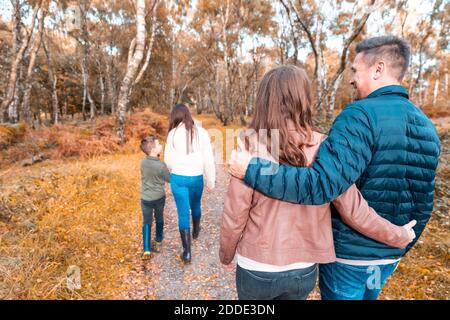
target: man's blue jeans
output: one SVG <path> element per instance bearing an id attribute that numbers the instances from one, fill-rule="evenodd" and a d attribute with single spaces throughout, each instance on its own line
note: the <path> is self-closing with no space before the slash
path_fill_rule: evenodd
<path id="1" fill-rule="evenodd" d="M 201 199 L 203 191 L 203 175 L 197 176 L 180 176 L 182 175 L 170 174 L 170 182 L 172 193 L 174 197 L 178 213 L 178 220 L 179 230 L 190 230 L 190 215 L 192 212 L 192 219 L 197 220 L 201 219 Z"/>
<path id="2" fill-rule="evenodd" d="M 399 262 L 385 265 L 363 266 L 356 266 L 344 264 L 339 262 L 320 265 L 319 278 L 319 284 L 322 300 L 376 300 L 387 280 L 395 270 Z"/>

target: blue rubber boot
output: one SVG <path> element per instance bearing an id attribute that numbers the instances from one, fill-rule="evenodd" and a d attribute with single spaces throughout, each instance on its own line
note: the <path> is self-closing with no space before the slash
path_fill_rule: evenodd
<path id="1" fill-rule="evenodd" d="M 144 252 L 143 257 L 144 260 L 149 259 L 151 255 L 151 246 L 150 242 L 151 236 L 151 231 L 150 226 L 149 224 L 145 224 L 142 229 L 143 241 Z"/>

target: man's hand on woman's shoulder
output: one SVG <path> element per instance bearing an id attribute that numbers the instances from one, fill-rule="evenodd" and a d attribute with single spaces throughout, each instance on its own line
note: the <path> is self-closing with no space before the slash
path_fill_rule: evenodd
<path id="1" fill-rule="evenodd" d="M 231 157 L 229 163 L 229 173 L 236 177 L 237 178 L 242 179 L 244 178 L 249 164 L 252 157 L 247 151 L 239 151 L 233 150 L 231 154 Z"/>
<path id="2" fill-rule="evenodd" d="M 253 156 L 248 152 L 244 146 L 243 142 L 238 138 L 238 149 L 232 151 L 231 156 L 229 162 L 229 173 L 236 177 L 240 179 L 244 179 L 248 166 Z"/>

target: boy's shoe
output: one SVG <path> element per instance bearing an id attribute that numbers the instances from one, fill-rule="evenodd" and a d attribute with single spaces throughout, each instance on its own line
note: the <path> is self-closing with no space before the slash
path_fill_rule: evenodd
<path id="1" fill-rule="evenodd" d="M 143 253 L 141 258 L 143 259 L 141 260 L 150 260 L 152 256 L 151 252 L 149 251 L 147 251 Z"/>
<path id="2" fill-rule="evenodd" d="M 162 246 L 162 242 L 155 241 L 153 244 L 153 251 L 157 253 L 160 253 L 161 251 Z"/>

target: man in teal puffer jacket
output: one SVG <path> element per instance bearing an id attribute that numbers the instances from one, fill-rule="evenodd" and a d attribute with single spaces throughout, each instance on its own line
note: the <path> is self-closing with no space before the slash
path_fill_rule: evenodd
<path id="1" fill-rule="evenodd" d="M 376 299 L 389 276 L 393 273 L 401 259 L 417 241 L 430 218 L 433 206 L 435 175 L 440 153 L 440 141 L 434 126 L 424 113 L 409 100 L 407 91 L 401 84 L 410 59 L 410 49 L 407 41 L 391 36 L 383 36 L 368 39 L 359 43 L 356 48 L 357 53 L 352 68 L 353 76 L 350 84 L 355 88 L 355 101 L 345 108 L 336 119 L 326 140 L 322 143 L 314 165 L 310 168 L 280 165 L 258 158 L 253 158 L 246 152 L 233 153 L 229 171 L 234 175 L 244 179 L 247 184 L 270 197 L 300 204 L 319 205 L 330 202 L 339 196 L 355 183 L 364 197 L 379 215 L 398 225 L 403 225 L 412 219 L 417 221 L 414 231 L 417 237 L 406 249 L 399 249 L 390 247 L 366 237 L 346 225 L 335 210 L 332 214 L 333 230 L 337 262 L 320 266 L 320 288 L 323 299 Z M 275 174 L 263 174 L 272 170 Z"/>

